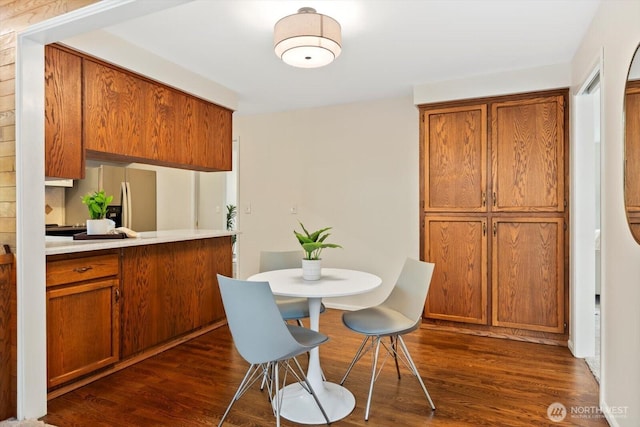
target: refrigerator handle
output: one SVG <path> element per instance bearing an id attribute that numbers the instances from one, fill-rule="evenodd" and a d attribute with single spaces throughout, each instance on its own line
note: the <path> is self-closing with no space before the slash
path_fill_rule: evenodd
<path id="1" fill-rule="evenodd" d="M 128 214 L 129 208 L 128 204 L 127 191 L 126 183 L 125 182 L 121 182 L 121 199 L 122 209 L 121 213 L 122 223 L 121 225 L 128 228 L 129 224 L 128 223 Z"/>
<path id="2" fill-rule="evenodd" d="M 127 223 L 126 227 L 131 229 L 132 225 L 132 208 L 131 189 L 130 184 L 127 180 L 126 185 L 126 189 L 127 211 Z"/>

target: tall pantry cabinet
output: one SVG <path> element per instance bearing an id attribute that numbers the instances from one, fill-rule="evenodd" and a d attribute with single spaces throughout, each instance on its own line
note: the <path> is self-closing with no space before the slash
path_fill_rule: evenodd
<path id="1" fill-rule="evenodd" d="M 421 144 L 420 168 L 421 174 L 421 258 L 436 265 L 423 316 L 435 323 L 515 337 L 525 336 L 561 342 L 566 335 L 568 277 L 566 273 L 568 208 L 567 89 L 545 92 L 420 106 Z"/>

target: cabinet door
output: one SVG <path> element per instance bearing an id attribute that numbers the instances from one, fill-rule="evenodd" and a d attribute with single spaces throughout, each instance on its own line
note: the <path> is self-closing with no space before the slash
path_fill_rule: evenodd
<path id="1" fill-rule="evenodd" d="M 145 158 L 146 150 L 142 137 L 147 121 L 147 113 L 145 109 L 145 95 L 148 83 L 134 76 L 116 69 L 85 59 L 83 79 L 85 98 L 83 108 L 85 122 L 84 131 L 84 137 L 85 149 L 91 151 L 94 156 L 110 154 L 135 158 Z"/>
<path id="2" fill-rule="evenodd" d="M 145 102 L 149 111 L 147 122 L 144 128 L 144 139 L 146 146 L 143 154 L 146 158 L 168 163 L 172 162 L 177 163 L 176 159 L 180 154 L 180 145 L 177 137 L 182 130 L 173 124 L 180 123 L 179 116 L 179 112 L 176 106 L 177 100 L 181 95 L 173 89 L 159 85 L 148 84 L 147 89 Z"/>
<path id="3" fill-rule="evenodd" d="M 493 325 L 559 333 L 564 332 L 564 220 L 560 218 L 502 218 L 493 220 L 492 231 L 492 321 Z"/>
<path id="4" fill-rule="evenodd" d="M 12 355 L 12 345 L 15 345 L 15 335 L 16 331 L 14 319 L 16 310 L 14 303 L 15 301 L 15 285 L 13 266 L 14 258 L 13 254 L 0 254 L 0 419 L 4 420 L 16 415 L 15 399 L 12 393 L 12 389 L 15 390 L 15 381 L 11 378 L 15 373 L 15 355 Z"/>
<path id="5" fill-rule="evenodd" d="M 486 211 L 487 143 L 487 117 L 485 105 L 470 106 L 422 111 L 422 143 L 421 169 L 423 177 L 424 195 L 424 212 L 477 212 Z"/>
<path id="6" fill-rule="evenodd" d="M 122 275 L 123 284 L 122 313 L 122 358 L 127 357 L 224 318 L 224 312 L 217 282 L 216 273 L 230 276 L 232 267 L 231 240 L 230 236 L 217 238 L 124 248 Z"/>
<path id="7" fill-rule="evenodd" d="M 487 324 L 487 226 L 486 219 L 481 217 L 426 217 L 424 224 L 425 244 L 424 255 L 426 261 L 436 263 L 425 307 L 425 317 L 431 318 L 482 324 Z"/>
<path id="8" fill-rule="evenodd" d="M 553 96 L 513 101 L 493 103 L 491 111 L 492 117 L 492 136 L 491 140 L 492 164 L 492 210 L 498 212 L 514 211 L 557 212 L 564 212 L 564 96 Z"/>
<path id="9" fill-rule="evenodd" d="M 200 132 L 202 136 L 202 142 L 196 151 L 197 159 L 196 163 L 203 167 L 212 168 L 222 171 L 231 171 L 232 167 L 232 131 L 231 127 L 232 119 L 232 112 L 226 109 L 210 103 L 202 102 L 200 105 Z"/>
<path id="10" fill-rule="evenodd" d="M 58 385 L 113 363 L 119 360 L 119 331 L 117 302 L 118 282 L 115 278 L 47 290 L 47 351 L 48 387 Z"/>
<path id="11" fill-rule="evenodd" d="M 45 50 L 45 176 L 72 179 L 79 179 L 84 178 L 85 169 L 84 164 L 84 154 L 82 140 L 82 93 L 81 89 L 82 59 L 78 56 L 52 46 L 46 45 Z"/>

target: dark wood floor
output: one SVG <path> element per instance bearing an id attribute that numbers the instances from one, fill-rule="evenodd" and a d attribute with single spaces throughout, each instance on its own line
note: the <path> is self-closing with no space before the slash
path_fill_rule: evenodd
<path id="1" fill-rule="evenodd" d="M 570 413 L 562 423 L 552 423 L 546 415 L 550 403 L 559 402 L 568 408 L 598 407 L 598 386 L 584 361 L 573 358 L 567 348 L 421 329 L 404 338 L 438 410 L 431 412 L 415 378 L 407 374 L 398 382 L 393 363 L 387 363 L 376 384 L 369 422 L 363 420 L 368 387 L 369 356 L 354 368 L 346 384 L 356 397 L 356 408 L 347 418 L 331 424 L 337 426 L 540 426 L 553 425 L 606 426 L 606 421 L 601 416 L 580 418 Z M 227 328 L 223 327 L 171 350 L 50 401 L 45 422 L 62 427 L 83 426 L 216 426 L 248 366 L 235 351 Z M 329 310 L 321 316 L 321 329 L 332 339 L 321 347 L 321 361 L 328 380 L 339 383 L 360 341 L 360 336 L 345 329 L 340 320 L 341 311 Z M 276 424 L 265 395 L 256 388 L 248 392 L 233 408 L 225 424 L 229 426 L 271 426 Z M 295 425 L 283 419 L 283 426 Z"/>

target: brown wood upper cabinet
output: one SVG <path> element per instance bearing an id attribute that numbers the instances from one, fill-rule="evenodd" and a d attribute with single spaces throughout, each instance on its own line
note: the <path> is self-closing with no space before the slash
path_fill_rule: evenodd
<path id="1" fill-rule="evenodd" d="M 47 176 L 71 178 L 83 177 L 85 156 L 90 159 L 124 162 L 135 162 L 202 171 L 231 171 L 232 111 L 92 57 L 50 44 L 45 50 L 46 76 L 46 140 L 45 144 Z"/>
<path id="2" fill-rule="evenodd" d="M 436 265 L 424 313 L 425 317 L 439 321 L 460 322 L 502 330 L 497 333 L 519 335 L 515 330 L 535 331 L 544 334 L 565 334 L 567 280 L 565 262 L 565 227 L 567 223 L 566 166 L 566 89 L 546 92 L 421 106 L 421 147 L 420 170 L 422 180 L 421 193 L 421 257 Z"/>
<path id="3" fill-rule="evenodd" d="M 72 179 L 79 179 L 84 178 L 85 171 L 82 138 L 82 94 L 81 87 L 82 57 L 47 44 L 45 48 L 45 176 Z"/>
<path id="4" fill-rule="evenodd" d="M 492 171 L 492 210 L 496 212 L 522 211 L 551 212 L 563 212 L 565 199 L 564 192 L 564 96 L 551 96 L 520 100 L 491 103 L 492 128 L 491 137 Z"/>
<path id="5" fill-rule="evenodd" d="M 486 211 L 487 190 L 486 186 L 487 180 L 487 110 L 486 105 L 472 105 L 460 107 L 440 108 L 423 111 L 422 118 L 424 140 L 423 151 L 424 212 L 481 212 Z"/>

